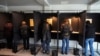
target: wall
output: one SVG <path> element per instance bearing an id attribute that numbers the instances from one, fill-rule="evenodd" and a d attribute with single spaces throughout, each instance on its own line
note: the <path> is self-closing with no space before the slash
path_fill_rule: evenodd
<path id="1" fill-rule="evenodd" d="M 8 11 L 23 11 L 28 12 L 31 13 L 29 12 L 33 13 L 33 10 L 42 10 L 42 7 L 40 6 L 8 6 Z"/>
<path id="2" fill-rule="evenodd" d="M 63 5 L 59 4 L 61 5 L 53 5 L 47 6 L 46 5 L 45 10 L 70 10 L 68 11 L 75 10 L 73 11 L 78 10 L 76 11 L 80 10 L 78 11 L 82 10 L 86 10 L 87 9 L 87 5 L 83 4 L 69 4 Z"/>
<path id="3" fill-rule="evenodd" d="M 1 5 L 0 6 L 0 11 L 2 12 L 3 11 L 7 11 L 8 10 L 7 6 Z"/>
<path id="4" fill-rule="evenodd" d="M 93 4 L 95 5 L 91 5 L 88 10 L 87 12 L 92 13 L 100 13 L 100 4 Z M 100 2 L 99 1 L 99 3 L 100 3 Z"/>
<path id="5" fill-rule="evenodd" d="M 77 11 L 82 11 L 87 9 L 87 5 L 81 4 L 69 4 L 71 5 L 68 4 L 66 5 L 52 5 L 46 6 L 45 5 L 44 10 L 67 10 L 71 12 L 72 10 L 72 12 Z M 20 11 L 31 12 L 31 14 L 33 10 L 43 10 L 43 7 L 41 6 L 8 6 L 8 11 Z M 80 8 L 79 9 L 79 7 L 80 7 Z"/>
<path id="6" fill-rule="evenodd" d="M 61 10 L 59 11 L 65 13 L 63 12 L 67 13 L 66 12 L 72 13 L 70 12 L 80 12 L 84 10 L 88 10 L 89 14 L 90 12 L 93 13 L 91 12 L 96 13 L 94 12 L 99 13 L 100 13 L 100 4 L 96 4 L 89 6 L 88 6 L 84 4 L 68 4 L 64 5 L 66 4 L 63 4 L 59 5 L 49 5 L 44 7 L 44 10 L 52 10 L 50 11 L 45 11 L 47 12 L 51 12 L 49 13 L 54 12 L 58 12 L 57 11 L 57 10 Z M 32 13 L 34 9 L 35 10 L 43 10 L 43 6 L 8 6 L 8 11 L 23 11 L 28 13 Z M 56 10 L 56 11 L 55 11 L 55 10 Z"/>

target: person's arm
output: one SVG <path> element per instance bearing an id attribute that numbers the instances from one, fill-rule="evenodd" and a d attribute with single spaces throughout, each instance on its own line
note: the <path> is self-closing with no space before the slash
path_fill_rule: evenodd
<path id="1" fill-rule="evenodd" d="M 70 30 L 72 33 L 72 26 L 70 24 Z"/>
<path id="2" fill-rule="evenodd" d="M 61 25 L 61 31 L 63 28 L 64 24 Z"/>
<path id="3" fill-rule="evenodd" d="M 62 35 L 64 25 L 63 23 L 61 26 L 61 33 Z"/>

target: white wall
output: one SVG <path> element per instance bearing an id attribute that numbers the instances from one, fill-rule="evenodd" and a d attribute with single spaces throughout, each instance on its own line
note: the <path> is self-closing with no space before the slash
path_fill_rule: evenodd
<path id="1" fill-rule="evenodd" d="M 95 4 L 90 6 L 90 10 L 93 10 L 89 12 L 100 13 L 100 4 Z"/>
<path id="2" fill-rule="evenodd" d="M 8 6 L 8 11 L 29 11 L 38 10 L 42 10 L 42 6 Z"/>
<path id="3" fill-rule="evenodd" d="M 1 5 L 0 6 L 0 11 L 2 12 L 3 11 L 7 11 L 8 10 L 7 6 Z"/>
<path id="4" fill-rule="evenodd" d="M 55 11 L 55 12 L 57 12 L 57 10 L 60 10 L 60 12 L 63 12 L 64 13 L 65 12 L 66 13 L 66 12 L 79 12 L 84 10 L 87 10 L 88 9 L 89 11 L 88 12 L 90 12 L 90 13 L 93 12 L 93 13 L 100 13 L 100 4 L 95 4 L 88 7 L 87 7 L 87 5 L 84 4 L 66 4 L 66 5 L 65 4 L 61 4 L 61 5 L 49 5 L 49 6 L 46 6 L 44 7 L 44 10 L 52 10 L 52 11 L 48 11 L 48 12 L 54 12 Z M 24 11 L 24 12 L 32 13 L 33 12 L 33 10 L 43 10 L 43 6 L 8 6 L 8 11 Z M 89 8 L 89 9 L 88 8 Z M 53 10 L 54 10 L 54 11 Z M 56 11 L 55 10 L 56 10 Z M 47 11 L 46 12 L 47 12 Z"/>
<path id="5" fill-rule="evenodd" d="M 44 10 L 66 10 L 71 12 L 72 11 L 82 11 L 87 9 L 87 5 L 83 4 L 68 4 L 66 5 L 55 5 L 45 6 Z M 41 6 L 8 6 L 8 11 L 28 11 L 39 10 L 43 10 L 43 7 Z"/>
<path id="6" fill-rule="evenodd" d="M 49 7 L 47 6 L 46 5 L 45 10 L 86 10 L 87 9 L 87 5 L 83 4 L 64 4 L 66 5 L 62 4 L 64 5 L 50 5 Z"/>

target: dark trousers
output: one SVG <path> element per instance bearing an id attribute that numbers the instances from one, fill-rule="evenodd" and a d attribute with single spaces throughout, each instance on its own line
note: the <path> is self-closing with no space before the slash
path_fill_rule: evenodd
<path id="1" fill-rule="evenodd" d="M 14 40 L 13 45 L 12 51 L 15 53 L 18 51 L 17 48 L 18 43 L 19 42 L 15 41 Z"/>
<path id="2" fill-rule="evenodd" d="M 12 46 L 12 38 L 10 37 L 8 37 L 6 38 L 7 42 L 7 48 L 10 48 L 11 50 Z"/>
<path id="3" fill-rule="evenodd" d="M 13 38 L 12 44 L 13 48 L 12 46 L 12 50 L 15 54 L 18 50 L 17 49 L 19 43 L 20 37 L 17 33 L 14 33 Z"/>
<path id="4" fill-rule="evenodd" d="M 23 37 L 23 41 L 24 49 L 29 49 L 29 37 L 25 37 L 24 39 Z"/>
<path id="5" fill-rule="evenodd" d="M 48 52 L 50 51 L 50 42 L 46 40 L 45 39 L 42 43 L 42 47 L 43 51 Z"/>

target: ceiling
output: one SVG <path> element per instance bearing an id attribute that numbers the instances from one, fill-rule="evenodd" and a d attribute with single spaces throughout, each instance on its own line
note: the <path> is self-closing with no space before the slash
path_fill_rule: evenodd
<path id="1" fill-rule="evenodd" d="M 51 3 L 49 4 L 87 4 L 93 0 L 47 0 Z"/>
<path id="2" fill-rule="evenodd" d="M 6 5 L 6 4 L 5 0 L 0 0 L 0 5 Z"/>
<path id="3" fill-rule="evenodd" d="M 14 6 L 27 6 L 36 5 L 40 5 L 41 2 L 38 2 L 39 0 L 38 1 L 36 0 L 0 0 L 0 5 Z M 54 5 L 67 4 L 87 4 L 92 2 L 93 1 L 95 0 L 42 0 L 40 1 L 44 1 L 45 3 L 45 1 L 49 3 L 49 5 Z"/>
<path id="4" fill-rule="evenodd" d="M 39 5 L 36 0 L 0 0 L 0 4 L 2 5 L 13 6 L 24 6 L 35 5 Z M 5 3 L 5 1 L 6 1 L 6 2 Z"/>

